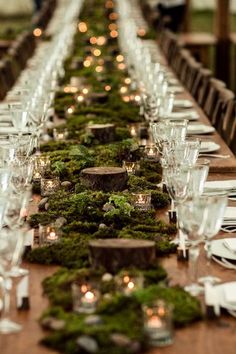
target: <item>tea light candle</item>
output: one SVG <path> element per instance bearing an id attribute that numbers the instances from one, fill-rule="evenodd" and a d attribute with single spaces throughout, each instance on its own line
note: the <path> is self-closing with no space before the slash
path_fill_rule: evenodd
<path id="1" fill-rule="evenodd" d="M 153 145 L 149 145 L 151 146 L 146 146 L 144 152 L 147 159 L 150 160 L 156 161 L 158 157 L 158 152 L 157 148 Z"/>
<path id="2" fill-rule="evenodd" d="M 139 209 L 143 210 L 147 210 L 150 209 L 151 205 L 151 193 L 133 193 L 134 206 Z"/>
<path id="3" fill-rule="evenodd" d="M 135 291 L 139 289 L 143 288 L 143 278 L 141 275 L 133 276 L 132 276 L 128 274 L 124 274 L 126 275 L 118 276 L 116 280 L 118 287 L 123 294 L 128 296 L 132 294 Z"/>
<path id="4" fill-rule="evenodd" d="M 130 133 L 132 137 L 137 137 L 138 133 L 137 131 L 137 127 L 133 125 L 132 124 L 129 128 Z"/>
<path id="5" fill-rule="evenodd" d="M 50 164 L 51 164 L 49 156 L 37 156 L 35 162 L 35 167 L 34 178 L 37 172 L 37 177 L 40 178 L 43 172 L 44 172 L 50 168 Z"/>
<path id="6" fill-rule="evenodd" d="M 85 313 L 90 314 L 94 312 L 95 312 L 98 302 L 100 294 L 99 294 L 98 290 L 93 288 L 90 284 L 84 284 L 80 285 L 76 283 L 72 283 L 72 289 L 73 307 L 74 311 L 80 313 Z"/>
<path id="7" fill-rule="evenodd" d="M 75 109 L 75 107 L 73 106 L 71 106 L 67 108 L 66 113 L 69 115 L 73 114 Z"/>
<path id="8" fill-rule="evenodd" d="M 39 171 L 34 171 L 33 177 L 33 181 L 36 181 L 34 182 L 39 181 L 40 181 L 41 177 L 41 175 Z"/>
<path id="9" fill-rule="evenodd" d="M 58 230 L 55 228 L 54 224 L 49 224 L 51 225 L 40 225 L 39 228 L 39 241 L 40 245 L 50 244 L 55 243 L 59 241 L 60 237 Z"/>
<path id="10" fill-rule="evenodd" d="M 137 162 L 123 161 L 123 168 L 125 168 L 128 174 L 133 175 L 135 175 L 137 172 L 139 168 L 139 164 Z"/>
<path id="11" fill-rule="evenodd" d="M 55 128 L 53 130 L 53 135 L 55 140 L 58 141 L 62 141 L 66 140 L 67 136 L 68 136 L 68 132 L 67 129 L 63 129 L 63 130 Z"/>
<path id="12" fill-rule="evenodd" d="M 169 345 L 173 343 L 172 315 L 172 308 L 168 305 L 162 301 L 158 301 L 157 303 L 152 306 L 143 306 L 144 322 L 144 330 L 148 338 L 150 345 L 160 347 Z"/>
<path id="13" fill-rule="evenodd" d="M 41 181 L 41 195 L 43 196 L 47 196 L 52 194 L 57 190 L 59 189 L 60 185 L 60 181 L 58 177 L 55 177 L 51 179 L 42 178 Z"/>

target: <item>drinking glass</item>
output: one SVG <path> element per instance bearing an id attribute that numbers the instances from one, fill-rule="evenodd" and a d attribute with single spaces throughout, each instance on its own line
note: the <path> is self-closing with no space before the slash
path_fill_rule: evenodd
<path id="1" fill-rule="evenodd" d="M 187 235 L 190 246 L 189 252 L 190 262 L 190 275 L 191 283 L 185 287 L 185 290 L 192 294 L 194 297 L 201 293 L 203 289 L 197 282 L 197 262 L 199 255 L 199 244 L 203 239 L 204 226 L 204 222 L 206 217 L 205 210 L 205 205 L 204 201 L 200 198 L 187 201 L 178 205 L 178 220 L 179 228 L 183 234 Z"/>
<path id="2" fill-rule="evenodd" d="M 189 197 L 194 198 L 201 196 L 203 194 L 204 186 L 206 180 L 208 176 L 209 168 L 209 160 L 208 163 L 205 164 L 197 163 L 191 168 L 190 187 L 189 193 Z"/>
<path id="3" fill-rule="evenodd" d="M 21 247 L 17 236 L 15 233 L 5 229 L 0 231 L 0 275 L 2 280 L 1 283 L 3 291 L 3 302 L 2 317 L 0 320 L 0 333 L 5 334 L 14 333 L 20 331 L 22 327 L 18 324 L 14 322 L 9 318 L 10 300 L 10 295 L 11 281 L 9 273 L 11 269 L 12 263 L 13 258 L 16 251 L 16 249 L 18 254 L 18 248 Z"/>
<path id="4" fill-rule="evenodd" d="M 214 193 L 214 195 L 206 195 L 202 196 L 206 206 L 205 211 L 205 216 L 203 226 L 203 233 L 205 241 L 205 245 L 207 258 L 207 263 L 208 275 L 199 279 L 202 283 L 209 282 L 214 283 L 220 280 L 219 278 L 213 277 L 210 273 L 211 255 L 212 257 L 211 243 L 212 239 L 219 231 L 222 224 L 226 207 L 228 203 L 228 196 L 227 192 L 222 192 Z"/>

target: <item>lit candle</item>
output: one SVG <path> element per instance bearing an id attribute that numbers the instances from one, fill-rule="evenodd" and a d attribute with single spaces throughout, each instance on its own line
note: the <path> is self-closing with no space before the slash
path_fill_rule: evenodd
<path id="1" fill-rule="evenodd" d="M 49 224 L 51 225 L 39 225 L 39 241 L 40 245 L 44 246 L 45 245 L 58 242 L 60 239 L 60 235 L 54 224 Z"/>
<path id="2" fill-rule="evenodd" d="M 138 133 L 138 131 L 136 130 L 138 130 L 136 126 L 134 125 L 130 125 L 129 130 L 132 137 L 137 137 Z"/>
<path id="3" fill-rule="evenodd" d="M 133 175 L 137 173 L 135 172 L 137 172 L 139 168 L 139 164 L 137 162 L 123 161 L 123 168 L 125 168 L 128 174 L 133 174 Z"/>
<path id="4" fill-rule="evenodd" d="M 162 322 L 160 318 L 159 317 L 154 315 L 155 316 L 150 317 L 147 322 L 147 327 L 152 329 L 155 328 L 160 328 L 162 326 Z"/>
<path id="5" fill-rule="evenodd" d="M 60 185 L 60 181 L 58 177 L 54 177 L 53 179 L 49 179 L 43 178 L 41 180 L 41 195 L 43 196 L 47 196 L 53 194 L 58 188 L 59 190 Z"/>
<path id="6" fill-rule="evenodd" d="M 58 236 L 55 231 L 56 230 L 51 228 L 48 230 L 49 232 L 47 236 L 47 241 L 52 242 L 54 242 L 58 240 Z"/>
<path id="7" fill-rule="evenodd" d="M 73 307 L 74 311 L 80 313 L 87 313 L 89 314 L 95 312 L 98 302 L 99 298 L 99 294 L 98 290 L 92 287 L 91 284 L 84 284 L 80 285 L 75 282 L 75 283 L 72 284 L 72 289 Z"/>
<path id="8" fill-rule="evenodd" d="M 150 209 L 151 205 L 151 193 L 133 193 L 134 205 L 137 208 L 142 210 L 146 210 Z"/>
<path id="9" fill-rule="evenodd" d="M 156 147 L 153 145 L 149 146 L 145 146 L 145 148 L 144 152 L 147 159 L 152 160 L 157 160 L 158 156 L 158 152 Z"/>
<path id="10" fill-rule="evenodd" d="M 121 292 L 126 295 L 128 296 L 130 295 L 135 291 L 139 289 L 143 288 L 143 277 L 140 275 L 130 276 L 132 275 L 126 274 L 122 276 L 118 276 L 116 279 L 116 281 Z"/>

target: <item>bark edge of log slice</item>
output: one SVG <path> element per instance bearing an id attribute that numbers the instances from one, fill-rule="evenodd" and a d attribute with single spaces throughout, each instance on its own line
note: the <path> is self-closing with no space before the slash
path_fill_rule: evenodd
<path id="1" fill-rule="evenodd" d="M 145 269 L 153 263 L 156 257 L 155 250 L 155 242 L 151 241 L 131 239 L 98 239 L 98 240 L 89 241 L 90 260 L 92 267 L 96 268 L 100 267 L 104 267 L 108 271 L 113 273 L 123 268 L 132 266 L 141 269 Z"/>
<path id="2" fill-rule="evenodd" d="M 101 190 L 105 192 L 117 191 L 121 191 L 127 188 L 128 175 L 126 169 L 119 167 L 93 167 L 91 168 L 87 168 L 82 170 L 80 174 L 80 180 L 82 185 L 93 190 Z"/>
<path id="3" fill-rule="evenodd" d="M 116 132 L 115 127 L 115 125 L 110 123 L 111 124 L 88 124 L 87 127 L 87 131 L 93 135 L 95 139 L 97 139 L 100 143 L 104 143 L 113 142 L 115 139 Z"/>

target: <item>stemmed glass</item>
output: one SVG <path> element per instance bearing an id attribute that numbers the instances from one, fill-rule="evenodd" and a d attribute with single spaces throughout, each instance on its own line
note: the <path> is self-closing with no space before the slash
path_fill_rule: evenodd
<path id="1" fill-rule="evenodd" d="M 196 198 L 202 195 L 204 190 L 204 185 L 206 180 L 208 176 L 209 168 L 209 161 L 205 159 L 205 162 L 200 162 L 195 164 L 191 169 L 190 187 L 189 194 L 189 198 Z"/>
<path id="2" fill-rule="evenodd" d="M 219 279 L 210 275 L 210 268 L 212 252 L 211 247 L 211 241 L 214 236 L 218 233 L 222 224 L 226 207 L 228 203 L 228 196 L 227 192 L 221 191 L 223 192 L 214 193 L 214 195 L 203 195 L 202 197 L 206 205 L 205 212 L 206 216 L 204 220 L 203 227 L 203 232 L 205 243 L 206 253 L 208 261 L 207 262 L 208 275 L 199 279 L 200 282 L 205 283 L 207 282 L 214 283 L 220 280 Z"/>
<path id="3" fill-rule="evenodd" d="M 190 276 L 192 283 L 186 286 L 185 290 L 189 292 L 194 296 L 196 296 L 201 293 L 203 289 L 197 282 L 197 262 L 199 255 L 199 244 L 203 239 L 204 225 L 206 218 L 205 201 L 200 198 L 196 198 L 178 205 L 178 220 L 179 228 L 182 232 L 188 236 L 190 247 L 189 251 L 190 263 L 190 268 L 191 272 Z"/>
<path id="4" fill-rule="evenodd" d="M 17 131 L 20 137 L 21 136 L 22 136 L 26 129 L 26 126 L 29 120 L 29 112 L 25 110 L 21 109 L 17 109 L 19 110 L 12 110 L 10 111 L 11 113 L 12 122 Z"/>
<path id="5" fill-rule="evenodd" d="M 23 246 L 24 242 L 13 232 L 6 229 L 2 229 L 0 233 L 0 269 L 1 283 L 3 291 L 3 304 L 2 317 L 0 321 L 0 333 L 6 334 L 11 333 L 15 333 L 21 330 L 22 326 L 14 322 L 9 318 L 10 300 L 10 293 L 11 285 L 10 272 L 12 265 L 13 258 L 17 258 L 21 254 L 23 250 Z"/>

